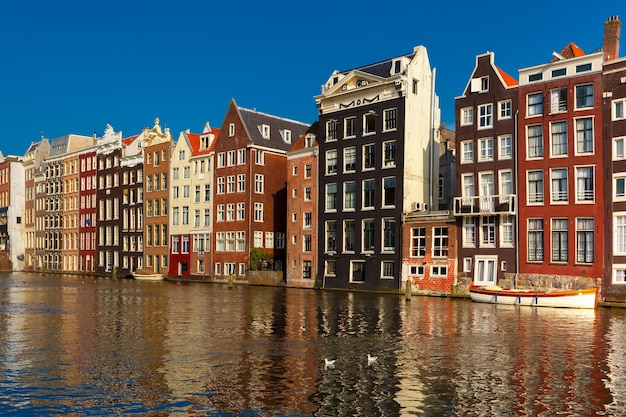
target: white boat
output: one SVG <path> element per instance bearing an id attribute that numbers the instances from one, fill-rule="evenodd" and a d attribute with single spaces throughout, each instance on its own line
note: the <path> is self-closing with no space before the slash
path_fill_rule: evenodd
<path id="1" fill-rule="evenodd" d="M 139 270 L 132 273 L 133 278 L 137 280 L 156 281 L 160 281 L 164 280 L 164 278 L 163 274 L 159 273 L 150 270 L 142 269 L 144 270 Z"/>
<path id="2" fill-rule="evenodd" d="M 470 286 L 470 296 L 472 300 L 477 302 L 497 304 L 520 305 L 539 307 L 587 308 L 592 309 L 596 307 L 597 299 L 597 287 L 573 290 L 550 290 L 546 291 L 540 290 L 510 289 L 497 286 Z"/>

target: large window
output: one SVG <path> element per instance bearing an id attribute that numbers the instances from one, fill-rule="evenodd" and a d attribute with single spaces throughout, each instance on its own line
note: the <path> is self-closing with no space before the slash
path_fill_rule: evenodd
<path id="1" fill-rule="evenodd" d="M 506 119 L 510 119 L 512 116 L 512 100 L 508 99 L 509 100 L 505 100 L 498 102 L 498 118 L 499 120 Z"/>
<path id="2" fill-rule="evenodd" d="M 493 247 L 495 244 L 495 228 L 496 230 L 495 221 L 495 216 L 483 216 L 479 219 L 481 219 L 481 246 L 486 247 Z"/>
<path id="3" fill-rule="evenodd" d="M 473 125 L 473 108 L 471 107 L 465 107 L 467 108 L 462 108 L 460 111 L 461 126 Z"/>
<path id="4" fill-rule="evenodd" d="M 463 241 L 463 247 L 476 247 L 476 217 L 463 217 L 463 237 L 462 235 Z"/>
<path id="5" fill-rule="evenodd" d="M 543 219 L 536 218 L 534 219 L 528 219 L 528 261 L 533 262 L 538 262 L 543 261 L 544 257 L 543 244 Z"/>
<path id="6" fill-rule="evenodd" d="M 550 90 L 550 112 L 553 113 L 567 111 L 567 86 L 563 86 Z"/>
<path id="7" fill-rule="evenodd" d="M 567 262 L 568 258 L 568 228 L 567 219 L 559 219 L 552 219 L 552 230 L 551 234 L 552 238 L 551 245 L 551 260 L 554 262 Z"/>
<path id="8" fill-rule="evenodd" d="M 613 238 L 613 247 L 614 255 L 626 255 L 626 215 L 622 213 L 614 215 Z"/>
<path id="9" fill-rule="evenodd" d="M 411 245 L 410 249 L 411 257 L 424 257 L 426 253 L 426 227 L 412 227 L 411 230 Z"/>
<path id="10" fill-rule="evenodd" d="M 388 109 L 384 110 L 383 115 L 384 113 L 384 124 L 383 129 L 384 131 L 395 130 L 397 127 L 397 109 L 395 108 L 391 108 L 393 109 Z"/>
<path id="11" fill-rule="evenodd" d="M 527 127 L 527 158 L 539 158 L 543 157 L 543 148 L 542 125 L 532 125 Z"/>
<path id="12" fill-rule="evenodd" d="M 326 221 L 325 228 L 326 244 L 325 251 L 330 252 L 336 252 L 337 250 L 336 221 L 332 220 L 330 221 Z"/>
<path id="13" fill-rule="evenodd" d="M 593 84 L 585 84 L 583 85 L 579 85 L 575 87 L 576 109 L 589 108 L 593 108 L 593 97 L 594 91 Z"/>
<path id="14" fill-rule="evenodd" d="M 354 172 L 356 169 L 356 148 L 352 147 L 348 147 L 350 148 L 346 148 L 343 150 L 344 162 L 344 172 Z"/>
<path id="15" fill-rule="evenodd" d="M 355 125 L 356 119 L 353 115 L 353 117 L 347 117 L 344 121 L 344 138 L 348 138 L 356 136 L 355 135 Z"/>
<path id="16" fill-rule="evenodd" d="M 589 117 L 583 118 L 576 119 L 575 125 L 576 127 L 576 148 L 577 154 L 593 153 L 594 149 L 593 138 L 593 119 Z"/>
<path id="17" fill-rule="evenodd" d="M 371 134 L 375 133 L 376 125 L 376 119 L 377 115 L 375 111 L 371 110 L 368 113 L 364 114 L 363 121 L 364 130 L 364 134 Z"/>
<path id="18" fill-rule="evenodd" d="M 593 167 L 575 167 L 576 173 L 576 200 L 579 202 L 590 202 L 594 201 L 594 176 Z"/>
<path id="19" fill-rule="evenodd" d="M 333 119 L 330 120 L 326 122 L 326 134 L 327 132 L 326 140 L 329 141 L 336 140 L 337 138 L 338 126 L 337 120 Z"/>
<path id="20" fill-rule="evenodd" d="M 461 142 L 461 163 L 472 163 L 474 159 L 474 145 L 473 141 L 469 140 Z"/>
<path id="21" fill-rule="evenodd" d="M 353 181 L 348 182 L 344 183 L 344 191 L 343 206 L 344 210 L 355 210 L 356 190 L 356 183 Z"/>
<path id="22" fill-rule="evenodd" d="M 568 187 L 567 168 L 555 168 L 550 171 L 551 179 L 551 202 L 568 202 Z"/>
<path id="23" fill-rule="evenodd" d="M 375 179 L 367 179 L 363 181 L 363 192 L 362 203 L 363 209 L 374 208 L 375 204 Z"/>
<path id="24" fill-rule="evenodd" d="M 578 218 L 576 221 L 577 257 L 576 259 L 578 263 L 593 263 L 594 259 L 594 218 Z"/>
<path id="25" fill-rule="evenodd" d="M 499 144 L 499 152 L 498 159 L 511 159 L 512 155 L 512 135 L 503 135 L 498 138 Z"/>
<path id="26" fill-rule="evenodd" d="M 493 126 L 493 104 L 489 103 L 489 104 L 478 105 L 479 128 L 489 128 Z"/>
<path id="27" fill-rule="evenodd" d="M 326 174 L 336 174 L 337 172 L 337 150 L 330 150 L 326 152 Z"/>
<path id="28" fill-rule="evenodd" d="M 393 141 L 388 141 L 383 143 L 384 156 L 383 167 L 392 167 L 396 165 L 396 140 L 391 140 Z"/>
<path id="29" fill-rule="evenodd" d="M 543 203 L 544 199 L 543 188 L 543 171 L 539 170 L 531 171 L 527 172 L 528 190 L 527 192 L 528 196 L 528 203 Z"/>
<path id="30" fill-rule="evenodd" d="M 486 161 L 493 160 L 493 138 L 483 138 L 478 140 L 479 146 L 479 161 Z"/>
<path id="31" fill-rule="evenodd" d="M 363 248 L 362 250 L 367 252 L 375 250 L 375 240 L 374 223 L 374 219 L 365 219 L 362 221 L 363 227 L 363 232 L 362 238 L 363 244 Z"/>
<path id="32" fill-rule="evenodd" d="M 391 218 L 383 218 L 383 251 L 395 251 L 396 246 L 395 237 L 395 219 Z"/>
<path id="33" fill-rule="evenodd" d="M 355 246 L 356 242 L 355 241 L 356 237 L 355 220 L 345 220 L 343 226 L 344 224 L 343 236 L 344 234 L 344 249 L 343 247 L 344 252 L 351 252 L 355 251 Z"/>
<path id="34" fill-rule="evenodd" d="M 541 92 L 537 93 L 532 93 L 527 96 L 527 116 L 543 115 L 543 96 Z"/>
<path id="35" fill-rule="evenodd" d="M 366 170 L 375 168 L 375 144 L 367 144 L 363 145 L 363 170 Z"/>
<path id="36" fill-rule="evenodd" d="M 446 257 L 448 254 L 448 227 L 433 227 L 433 257 Z"/>
<path id="37" fill-rule="evenodd" d="M 500 247 L 512 247 L 514 242 L 514 229 L 513 216 L 507 215 L 501 217 L 501 236 Z"/>
<path id="38" fill-rule="evenodd" d="M 568 151 L 567 146 L 567 125 L 566 121 L 558 121 L 550 124 L 551 134 L 551 138 L 550 136 L 551 143 L 550 147 L 551 151 L 551 156 L 566 156 Z"/>
<path id="39" fill-rule="evenodd" d="M 395 177 L 384 177 L 383 180 L 383 201 L 382 203 L 383 207 L 390 207 L 395 205 L 396 185 L 396 181 Z"/>
<path id="40" fill-rule="evenodd" d="M 326 206 L 326 211 L 335 211 L 337 208 L 337 184 L 333 183 L 331 184 L 327 184 L 326 187 L 326 201 L 325 208 Z"/>

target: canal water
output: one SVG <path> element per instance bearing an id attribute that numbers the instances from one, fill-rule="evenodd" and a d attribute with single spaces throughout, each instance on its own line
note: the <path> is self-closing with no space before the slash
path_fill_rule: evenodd
<path id="1" fill-rule="evenodd" d="M 588 311 L 491 305 L 442 298 L 414 297 L 409 301 L 395 295 L 275 288 L 191 283 L 153 282 L 56 275 L 0 274 L 0 415 L 147 416 L 564 416 L 626 415 L 626 309 Z M 334 366 L 325 366 L 324 358 L 335 360 Z M 368 363 L 367 354 L 378 358 Z"/>

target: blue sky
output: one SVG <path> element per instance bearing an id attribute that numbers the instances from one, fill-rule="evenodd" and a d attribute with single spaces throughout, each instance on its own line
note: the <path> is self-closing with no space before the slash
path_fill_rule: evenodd
<path id="1" fill-rule="evenodd" d="M 613 0 L 544 2 L 514 10 L 516 3 L 487 0 L 478 4 L 462 2 L 399 2 L 359 1 L 273 2 L 181 0 L 141 2 L 135 1 L 21 0 L 0 5 L 0 150 L 5 155 L 22 155 L 33 141 L 38 141 L 42 135 L 50 139 L 70 133 L 102 135 L 107 123 L 126 137 L 136 134 L 159 117 L 163 127 L 169 127 L 176 140 L 181 130 L 201 131 L 206 121 L 219 128 L 232 97 L 241 106 L 308 123 L 317 120 L 314 98 L 333 70 L 344 70 L 411 52 L 416 44 L 427 47 L 431 65 L 437 69 L 436 86 L 443 118 L 449 128 L 454 128 L 454 98 L 462 93 L 474 67 L 476 55 L 493 50 L 496 65 L 516 78 L 518 69 L 544 63 L 571 40 L 588 53 L 602 47 L 604 22 L 614 14 L 626 22 L 626 5 Z M 619 54 L 626 57 L 626 40 Z"/>

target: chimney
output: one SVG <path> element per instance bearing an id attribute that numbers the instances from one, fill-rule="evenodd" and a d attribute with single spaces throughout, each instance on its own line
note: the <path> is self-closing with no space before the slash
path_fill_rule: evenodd
<path id="1" fill-rule="evenodd" d="M 620 37 L 621 27 L 621 23 L 617 15 L 607 18 L 609 19 L 605 22 L 604 33 L 604 41 L 603 45 L 604 57 L 605 61 L 617 59 L 619 57 Z"/>

